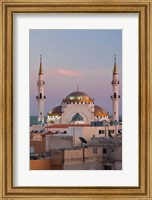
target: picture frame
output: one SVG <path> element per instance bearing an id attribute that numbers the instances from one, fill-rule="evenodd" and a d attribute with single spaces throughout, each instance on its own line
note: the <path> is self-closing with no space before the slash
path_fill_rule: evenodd
<path id="1" fill-rule="evenodd" d="M 0 151 L 1 155 L 0 164 L 0 178 L 2 182 L 0 189 L 0 195 L 1 199 L 28 199 L 26 198 L 35 199 L 37 198 L 42 199 L 129 199 L 152 199 L 152 139 L 151 134 L 152 130 L 151 123 L 152 112 L 151 107 L 151 89 L 152 71 L 151 67 L 152 61 L 152 48 L 151 39 L 152 25 L 151 21 L 152 15 L 152 1 L 150 0 L 135 1 L 125 0 L 115 0 L 111 1 L 97 0 L 96 1 L 88 0 L 84 2 L 80 0 L 74 1 L 70 0 L 68 1 L 48 0 L 44 1 L 34 0 L 29 1 L 23 0 L 20 1 L 16 0 L 6 1 L 8 0 L 2 0 L 0 3 L 1 16 L 0 31 L 1 44 L 0 53 L 0 82 L 1 80 L 0 89 L 1 93 L 0 104 L 1 111 L 0 120 L 1 125 L 0 144 Z M 13 130 L 14 125 L 13 110 L 14 101 L 13 98 L 14 93 L 13 90 L 13 71 L 15 66 L 13 64 L 14 59 L 13 56 L 13 46 L 15 45 L 13 42 L 13 16 L 17 13 L 22 13 L 26 14 L 31 13 L 127 13 L 139 13 L 139 186 L 137 187 L 67 187 L 13 187 L 13 176 L 14 166 L 13 153 L 15 146 L 14 147 Z"/>

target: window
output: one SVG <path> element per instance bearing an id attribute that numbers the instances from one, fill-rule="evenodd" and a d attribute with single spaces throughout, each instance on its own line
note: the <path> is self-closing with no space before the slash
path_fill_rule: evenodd
<path id="1" fill-rule="evenodd" d="M 114 93 L 114 98 L 116 98 L 116 93 Z"/>
<path id="2" fill-rule="evenodd" d="M 105 148 L 103 148 L 102 151 L 102 153 L 107 153 L 107 149 Z"/>
<path id="3" fill-rule="evenodd" d="M 104 130 L 99 130 L 99 134 L 104 134 Z"/>
<path id="4" fill-rule="evenodd" d="M 83 121 L 83 117 L 78 113 L 77 113 L 73 116 L 72 121 Z"/>
<path id="5" fill-rule="evenodd" d="M 93 153 L 96 154 L 97 154 L 97 148 L 93 148 Z"/>
<path id="6" fill-rule="evenodd" d="M 67 131 L 63 131 L 62 134 L 67 134 Z"/>
<path id="7" fill-rule="evenodd" d="M 115 133 L 114 132 L 114 130 L 109 130 L 109 134 Z"/>

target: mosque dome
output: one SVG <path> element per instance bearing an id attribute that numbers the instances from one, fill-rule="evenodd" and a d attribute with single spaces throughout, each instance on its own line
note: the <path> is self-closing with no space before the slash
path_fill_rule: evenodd
<path id="1" fill-rule="evenodd" d="M 97 105 L 95 105 L 94 108 L 95 108 L 94 115 L 97 117 L 108 116 L 108 113 L 101 107 Z"/>
<path id="2" fill-rule="evenodd" d="M 81 91 L 77 91 L 70 93 L 64 100 L 63 98 L 63 102 L 94 102 L 94 99 L 93 99 L 87 94 Z"/>
<path id="3" fill-rule="evenodd" d="M 62 114 L 62 106 L 60 105 L 61 106 L 54 107 L 53 110 L 48 113 L 48 116 L 61 116 Z"/>

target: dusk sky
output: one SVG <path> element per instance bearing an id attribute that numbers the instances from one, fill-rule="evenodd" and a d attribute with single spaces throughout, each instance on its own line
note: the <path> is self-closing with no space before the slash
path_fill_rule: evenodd
<path id="1" fill-rule="evenodd" d="M 54 107 L 61 104 L 62 99 L 66 97 L 70 93 L 76 90 L 78 83 L 79 85 L 79 90 L 87 93 L 90 97 L 95 99 L 95 103 L 103 108 L 111 114 L 112 112 L 112 102 L 110 97 L 112 94 L 112 87 L 111 83 L 112 79 L 112 72 L 114 64 L 114 53 L 117 57 L 117 65 L 120 83 L 119 90 L 121 97 L 119 107 L 119 114 L 122 114 L 122 30 L 80 30 L 76 29 L 70 30 L 60 30 L 62 29 L 54 30 L 49 29 L 47 30 L 38 30 L 30 30 L 29 37 L 29 55 L 30 61 L 29 65 L 30 73 L 30 116 L 34 115 L 37 116 L 38 112 L 38 104 L 36 98 L 38 91 L 37 84 L 40 59 L 40 53 L 43 57 L 43 68 L 45 84 L 45 93 L 46 97 L 45 104 L 45 115 Z"/>

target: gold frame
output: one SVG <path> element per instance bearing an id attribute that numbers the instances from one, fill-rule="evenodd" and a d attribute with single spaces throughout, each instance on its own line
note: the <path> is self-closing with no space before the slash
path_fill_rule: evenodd
<path id="1" fill-rule="evenodd" d="M 150 106 L 151 99 L 152 79 L 152 25 L 151 21 L 152 17 L 152 0 L 85 0 L 87 1 L 79 0 L 1 0 L 0 3 L 0 60 L 0 106 L 1 111 L 0 116 L 0 177 L 1 182 L 0 187 L 0 199 L 25 199 L 29 198 L 33 199 L 91 199 L 124 199 L 126 200 L 141 199 L 147 200 L 152 198 L 152 126 L 150 123 L 150 119 L 152 119 L 152 110 Z M 139 94 L 139 187 L 13 187 L 13 66 L 13 13 L 42 13 L 47 12 L 60 13 L 64 12 L 69 13 L 75 12 L 76 13 L 94 13 L 98 12 L 111 13 L 139 13 Z"/>

